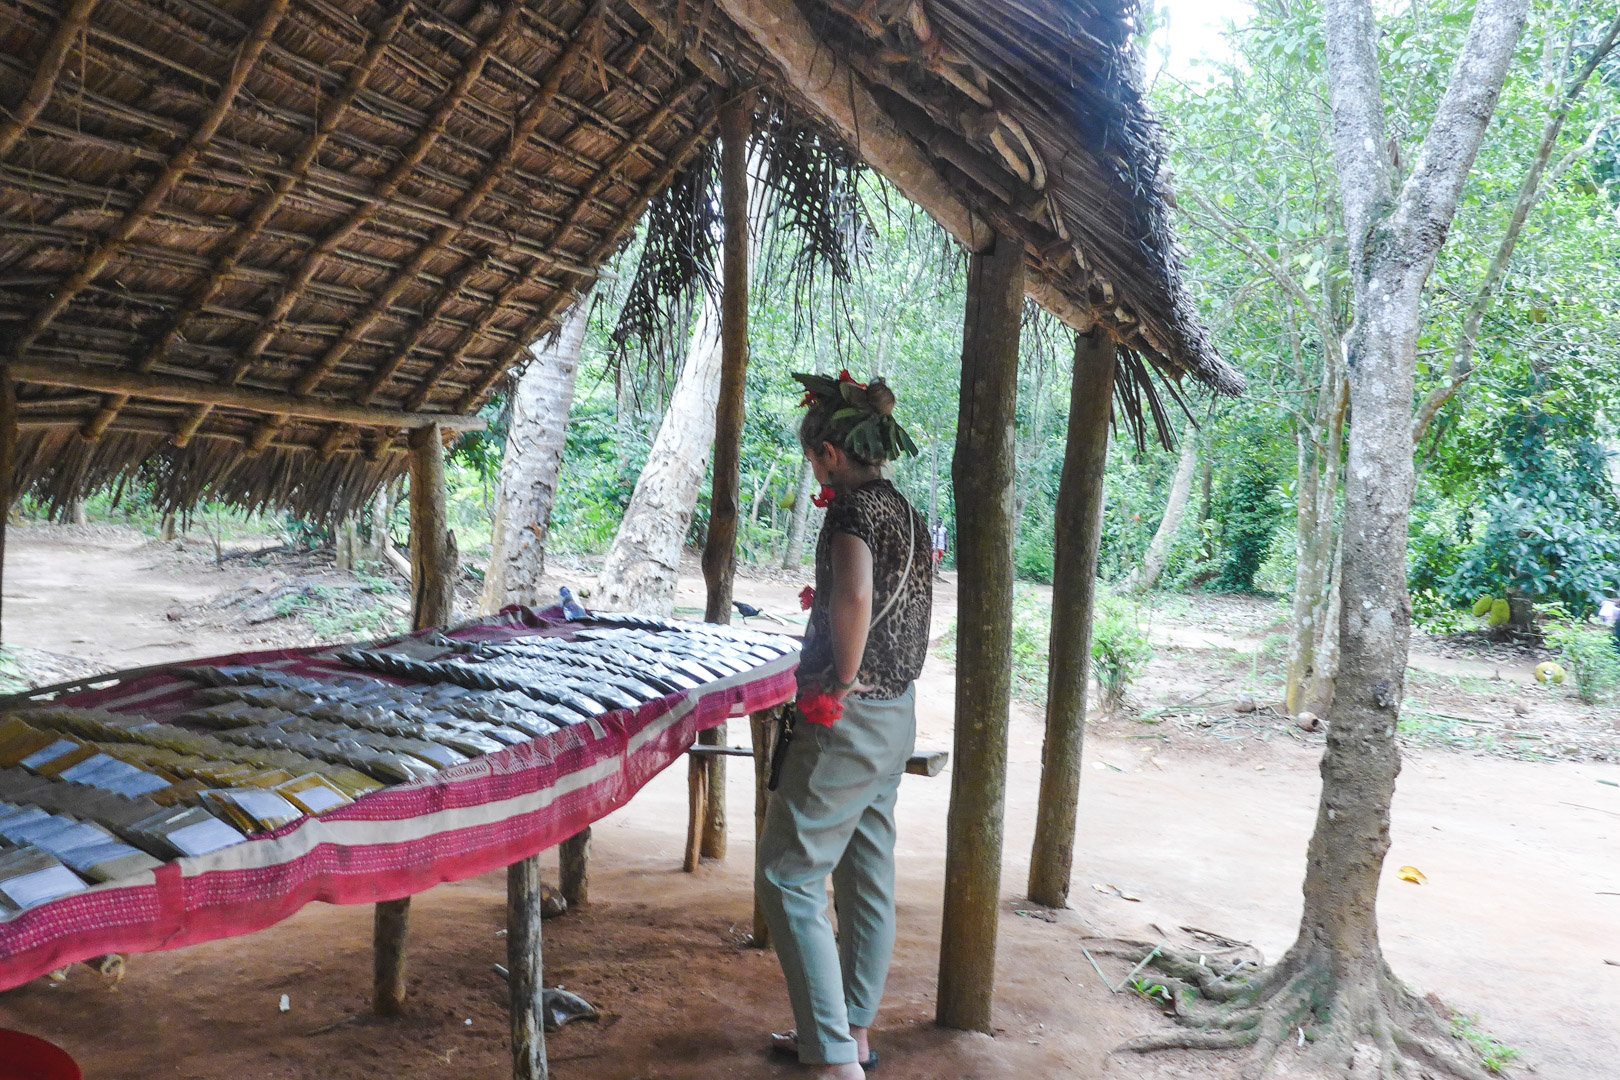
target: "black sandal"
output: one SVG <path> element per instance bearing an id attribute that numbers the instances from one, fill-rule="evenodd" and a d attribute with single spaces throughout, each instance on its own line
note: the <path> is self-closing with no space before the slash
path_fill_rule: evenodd
<path id="1" fill-rule="evenodd" d="M 797 1038 L 796 1029 L 783 1033 L 771 1033 L 771 1051 L 779 1055 L 797 1058 Z M 875 1069 L 879 1063 L 878 1053 L 874 1050 L 869 1052 L 869 1057 L 864 1061 L 858 1062 L 864 1071 L 869 1072 Z"/>

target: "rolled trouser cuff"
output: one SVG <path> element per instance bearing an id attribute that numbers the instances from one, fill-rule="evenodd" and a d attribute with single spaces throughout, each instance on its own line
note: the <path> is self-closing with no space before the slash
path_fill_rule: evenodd
<path id="1" fill-rule="evenodd" d="M 858 1047 L 852 1039 L 828 1044 L 818 1044 L 805 1041 L 801 1034 L 798 1044 L 798 1059 L 802 1065 L 837 1065 L 858 1063 Z"/>
<path id="2" fill-rule="evenodd" d="M 876 1009 L 865 1009 L 852 1006 L 846 1006 L 849 1027 L 870 1028 L 875 1022 L 877 1013 Z"/>

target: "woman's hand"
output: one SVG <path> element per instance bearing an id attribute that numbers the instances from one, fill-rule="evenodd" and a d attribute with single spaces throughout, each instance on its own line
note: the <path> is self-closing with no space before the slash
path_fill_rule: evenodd
<path id="1" fill-rule="evenodd" d="M 846 687 L 839 687 L 835 686 L 826 692 L 836 700 L 842 702 L 849 694 L 862 694 L 870 692 L 873 687 L 862 682 L 858 679 L 855 683 Z"/>

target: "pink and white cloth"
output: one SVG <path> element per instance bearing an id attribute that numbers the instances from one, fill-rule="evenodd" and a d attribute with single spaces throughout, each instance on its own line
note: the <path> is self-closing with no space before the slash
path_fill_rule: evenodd
<path id="1" fill-rule="evenodd" d="M 631 710 L 620 710 L 440 772 L 430 779 L 385 788 L 329 814 L 301 819 L 271 833 L 202 857 L 175 859 L 154 871 L 98 886 L 0 919 L 0 990 L 8 989 L 70 963 L 105 954 L 157 951 L 246 934 L 274 925 L 309 903 L 365 904 L 397 899 L 504 867 L 551 847 L 622 806 L 650 779 L 682 756 L 700 731 L 792 699 L 797 652 Z M 144 714 L 163 721 L 185 711 L 199 686 L 169 674 L 154 674 L 61 700 L 62 704 Z M 481 641 L 571 634 L 556 609 L 509 608 L 500 614 L 456 629 L 449 637 Z M 259 666 L 316 679 L 357 675 L 323 649 L 234 654 L 195 663 Z"/>

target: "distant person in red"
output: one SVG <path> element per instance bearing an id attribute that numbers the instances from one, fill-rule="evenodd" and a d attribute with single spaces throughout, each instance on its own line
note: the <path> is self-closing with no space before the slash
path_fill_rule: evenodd
<path id="1" fill-rule="evenodd" d="M 940 566 L 946 553 L 948 545 L 948 533 L 942 519 L 936 522 L 932 532 L 932 547 L 933 563 L 936 568 Z"/>

